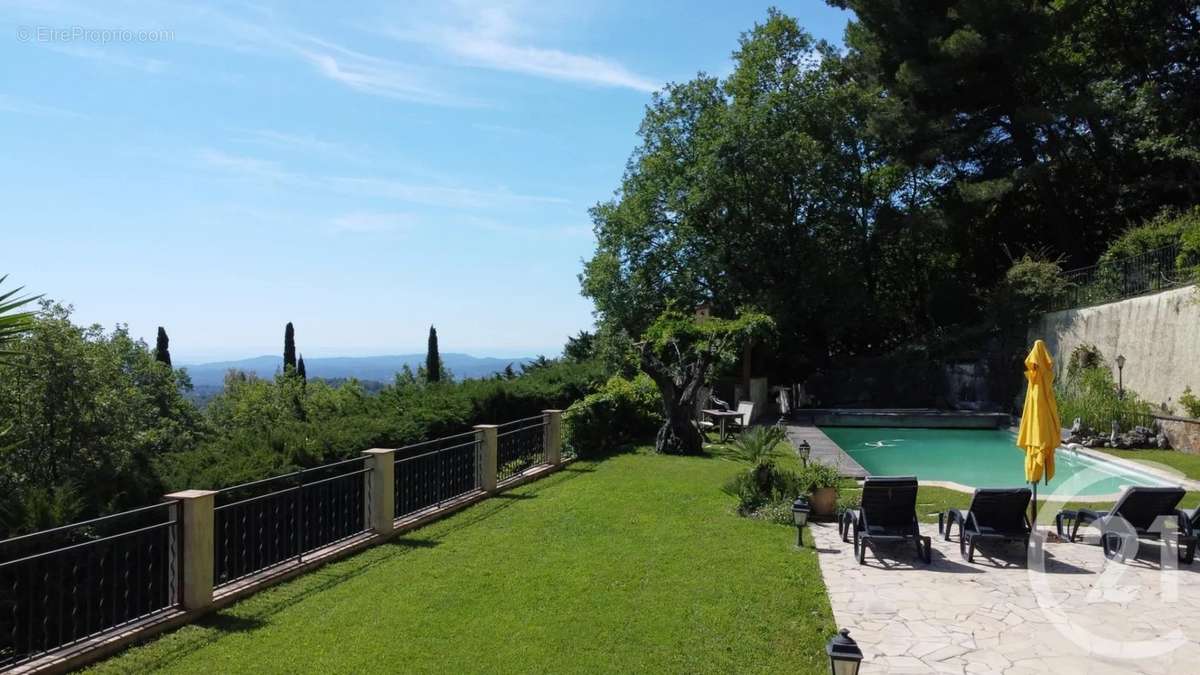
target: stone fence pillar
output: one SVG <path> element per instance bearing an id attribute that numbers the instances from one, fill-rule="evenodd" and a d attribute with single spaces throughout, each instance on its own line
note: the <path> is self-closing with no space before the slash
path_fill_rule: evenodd
<path id="1" fill-rule="evenodd" d="M 391 534 L 394 528 L 395 509 L 394 502 L 395 493 L 394 478 L 394 450 L 374 448 L 363 452 L 372 470 L 364 476 L 365 487 L 369 496 L 364 502 L 368 511 L 366 515 L 368 524 L 375 533 L 384 535 Z"/>
<path id="2" fill-rule="evenodd" d="M 562 462 L 562 410 L 551 409 L 542 411 L 545 427 L 546 457 L 549 464 L 556 465 Z"/>
<path id="3" fill-rule="evenodd" d="M 215 492 L 206 490 L 185 490 L 166 495 L 166 499 L 179 500 L 181 509 L 182 541 L 181 552 L 182 558 L 179 567 L 183 575 L 182 604 L 186 610 L 202 609 L 212 604 L 214 579 L 214 541 L 215 533 L 214 512 Z"/>
<path id="4" fill-rule="evenodd" d="M 498 425 L 487 424 L 473 426 L 482 441 L 481 487 L 485 492 L 492 493 L 496 491 L 497 483 L 497 471 Z"/>

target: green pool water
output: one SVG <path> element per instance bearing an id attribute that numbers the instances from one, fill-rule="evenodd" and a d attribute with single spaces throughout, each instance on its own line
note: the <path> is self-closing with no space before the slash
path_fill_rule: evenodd
<path id="1" fill-rule="evenodd" d="M 1025 485 L 1023 453 L 1015 445 L 1015 434 L 1007 430 L 981 430 L 839 427 L 822 427 L 822 431 L 872 475 L 916 475 L 919 479 L 951 481 L 974 487 L 1004 487 Z M 1039 496 L 1051 494 L 1090 496 L 1118 493 L 1127 485 L 1164 485 L 1164 481 L 1060 448 L 1056 455 L 1056 474 L 1047 487 L 1044 481 L 1039 486 Z"/>

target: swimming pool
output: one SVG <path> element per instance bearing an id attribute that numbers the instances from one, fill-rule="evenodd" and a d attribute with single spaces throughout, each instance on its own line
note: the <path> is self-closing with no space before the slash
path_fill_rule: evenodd
<path id="1" fill-rule="evenodd" d="M 1004 487 L 1025 485 L 1023 453 L 1015 444 L 1015 433 L 1009 430 L 973 430 L 906 428 L 821 427 L 822 431 L 872 475 L 915 475 L 922 480 L 950 481 L 973 487 Z M 1059 448 L 1056 457 L 1056 476 L 1047 486 L 1044 482 L 1039 485 L 1039 495 L 1086 496 L 1107 495 L 1120 492 L 1126 485 L 1166 485 L 1164 480 Z"/>

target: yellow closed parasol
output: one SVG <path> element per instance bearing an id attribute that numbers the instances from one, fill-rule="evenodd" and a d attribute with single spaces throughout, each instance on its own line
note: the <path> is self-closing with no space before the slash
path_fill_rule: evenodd
<path id="1" fill-rule="evenodd" d="M 1033 516 L 1036 523 L 1036 493 L 1037 481 L 1044 479 L 1047 483 L 1054 477 L 1054 454 L 1062 439 L 1062 429 L 1053 387 L 1053 361 L 1043 341 L 1039 339 L 1034 344 L 1024 363 L 1028 386 L 1016 444 L 1025 450 L 1025 479 L 1034 486 L 1034 498 L 1032 502 Z"/>

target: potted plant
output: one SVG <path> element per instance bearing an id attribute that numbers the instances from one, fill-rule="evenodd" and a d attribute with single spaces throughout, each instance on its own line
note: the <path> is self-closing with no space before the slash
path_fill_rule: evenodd
<path id="1" fill-rule="evenodd" d="M 840 476 L 838 468 L 818 462 L 813 462 L 804 469 L 804 478 L 810 494 L 810 502 L 813 515 L 827 518 L 835 515 L 835 510 L 838 493 L 838 487 Z"/>

